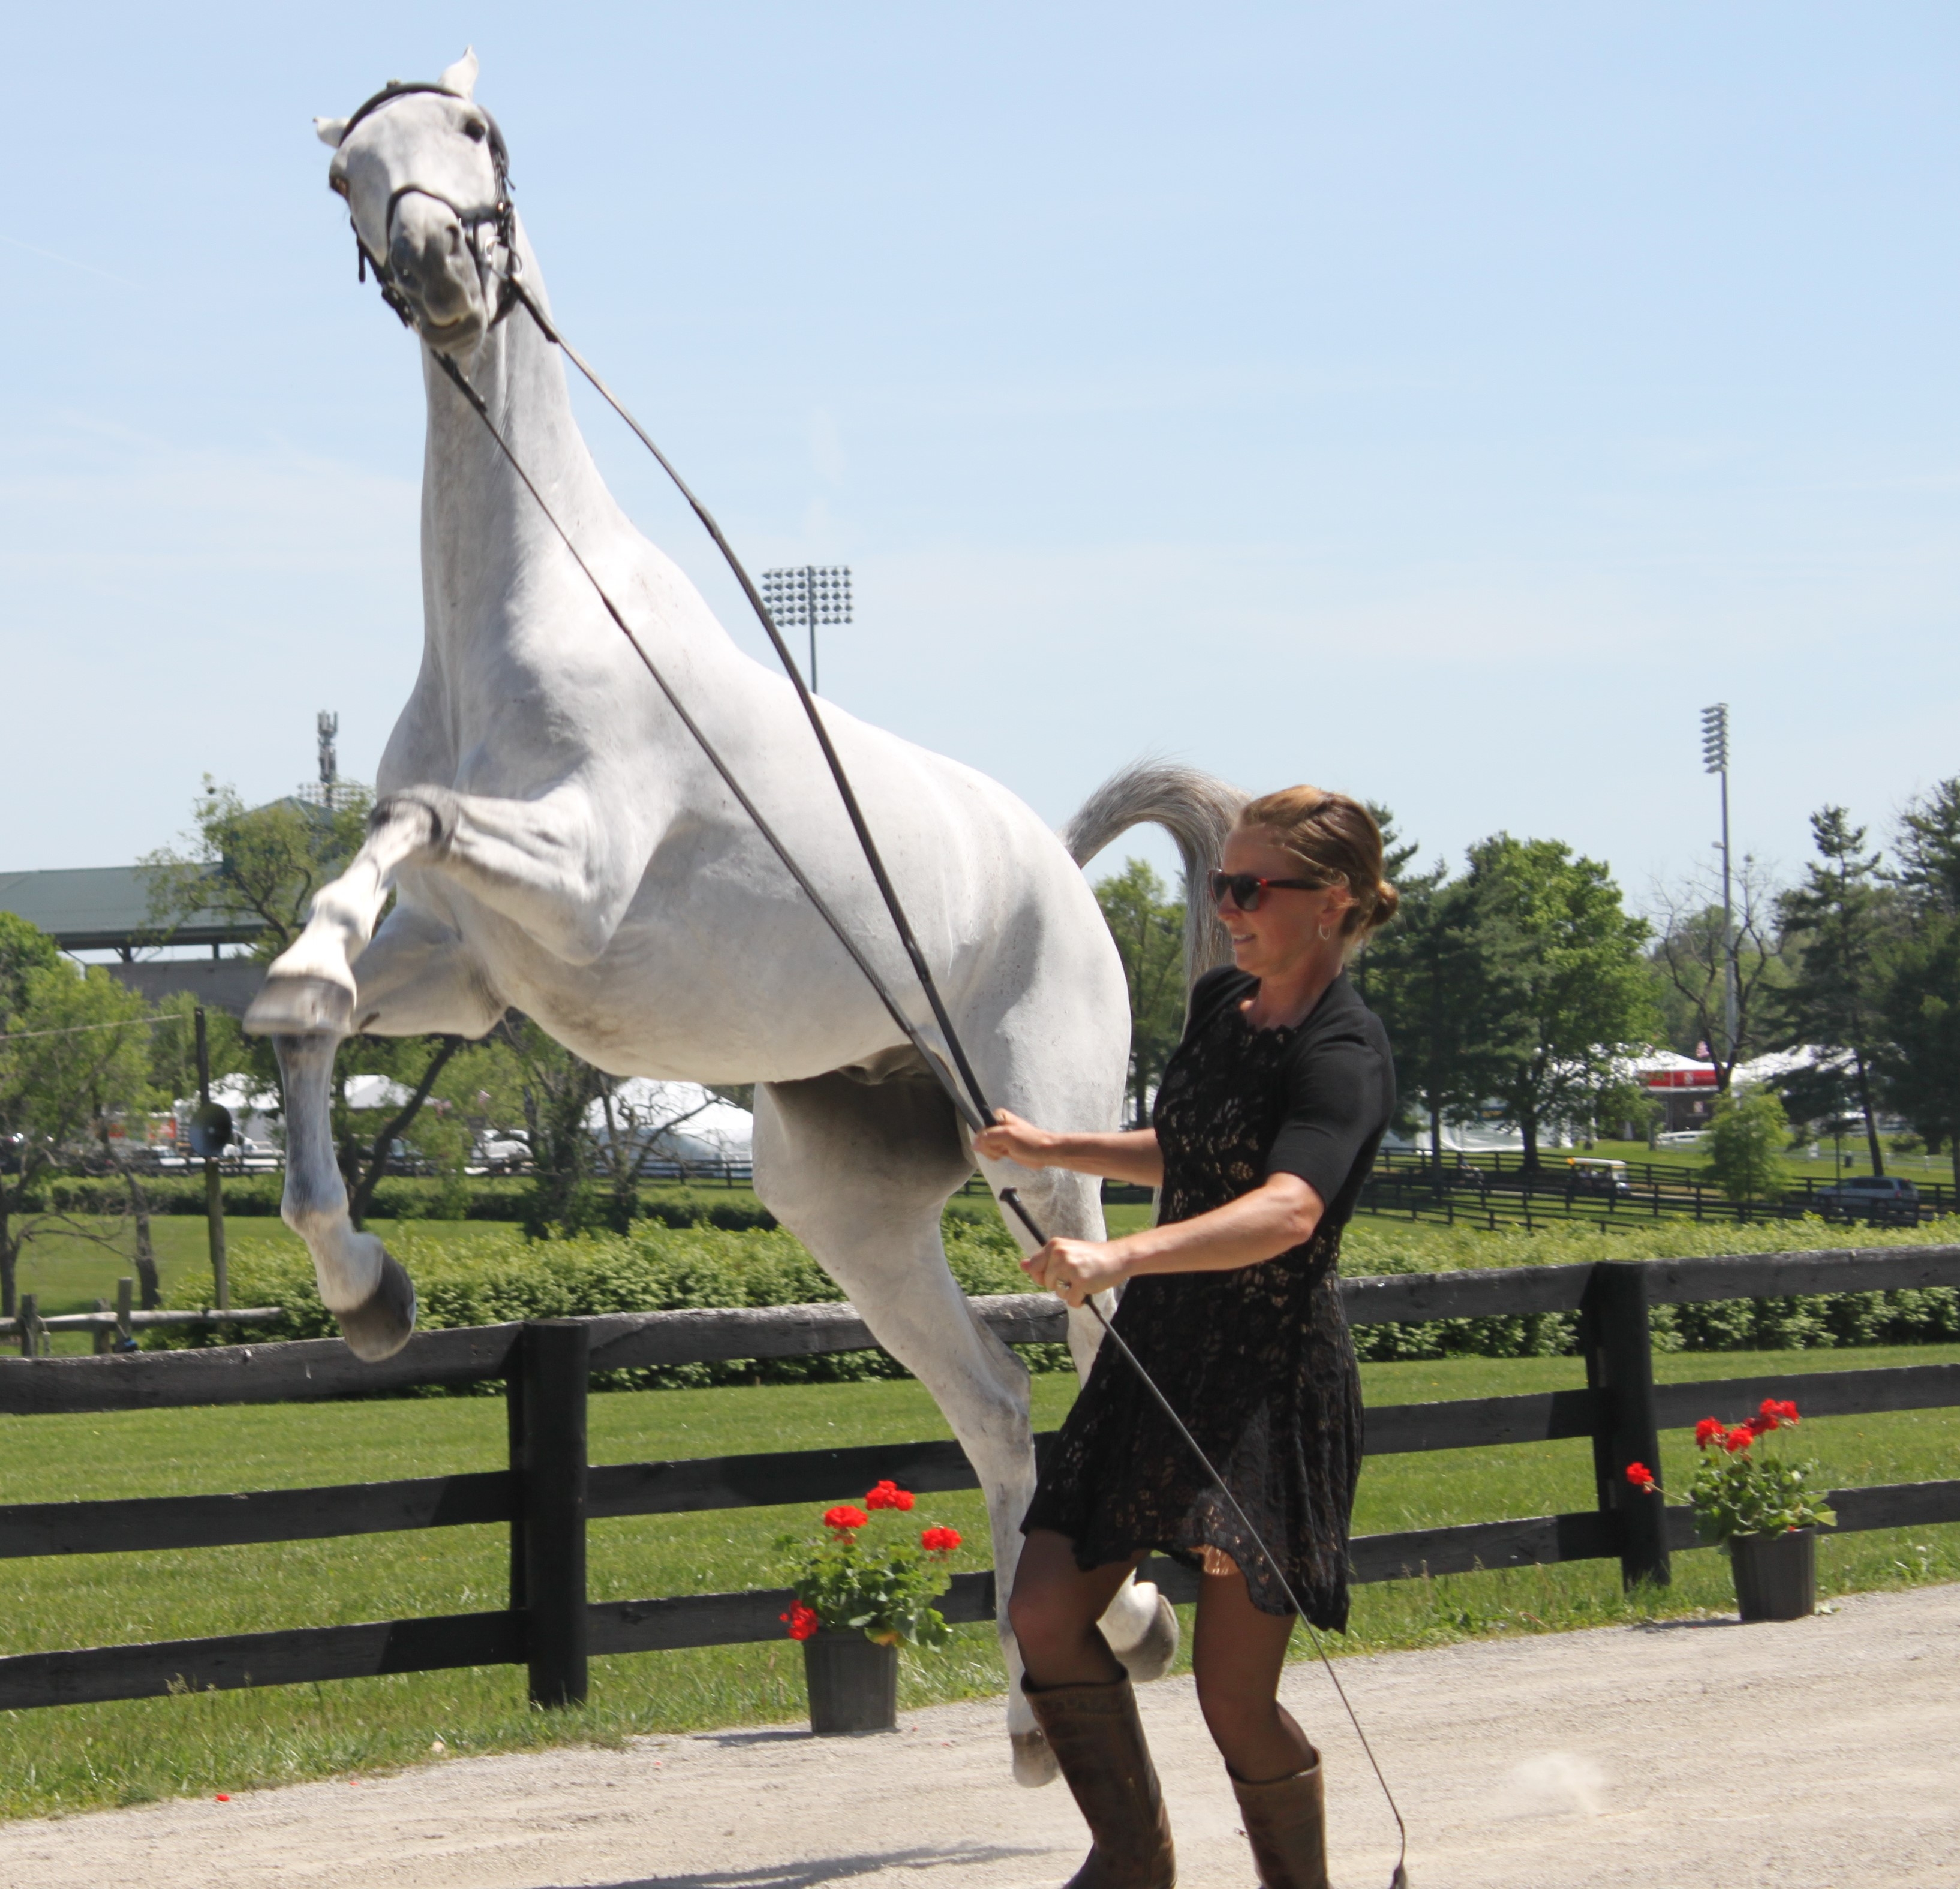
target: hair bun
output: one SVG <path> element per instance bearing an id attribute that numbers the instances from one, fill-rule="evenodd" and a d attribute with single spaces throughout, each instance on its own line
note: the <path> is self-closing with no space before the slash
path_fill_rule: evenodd
<path id="1" fill-rule="evenodd" d="M 1389 922 L 1395 916 L 1400 902 L 1398 892 L 1392 884 L 1385 879 L 1379 879 L 1376 883 L 1375 903 L 1370 917 L 1370 928 Z"/>

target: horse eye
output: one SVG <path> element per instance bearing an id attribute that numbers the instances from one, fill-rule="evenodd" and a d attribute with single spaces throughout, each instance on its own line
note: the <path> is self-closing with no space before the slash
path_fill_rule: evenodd
<path id="1" fill-rule="evenodd" d="M 467 135 L 473 140 L 480 142 L 485 135 L 485 126 L 482 121 L 472 119 L 465 121 L 463 128 Z"/>
<path id="2" fill-rule="evenodd" d="M 336 192 L 342 196 L 344 199 L 348 198 L 349 189 L 345 176 L 339 175 L 334 175 L 329 178 L 329 186 Z"/>

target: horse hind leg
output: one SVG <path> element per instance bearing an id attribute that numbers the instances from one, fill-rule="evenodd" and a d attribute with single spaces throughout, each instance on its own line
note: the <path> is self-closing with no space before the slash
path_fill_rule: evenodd
<path id="1" fill-rule="evenodd" d="M 931 1393 L 972 1465 L 986 1498 L 994 1557 L 998 1631 L 1009 1676 L 1008 1722 L 1017 1782 L 1043 1785 L 1057 1774 L 1054 1762 L 1020 1687 L 1020 1664 L 1005 1611 L 1022 1541 L 1018 1526 L 1033 1492 L 1035 1468 L 1026 1369 L 1020 1359 L 973 1317 L 947 1265 L 939 1227 L 943 1203 L 972 1170 L 950 1108 L 935 1086 L 903 1076 L 871 1086 L 835 1075 L 759 1089 L 756 1114 L 756 1185 L 759 1197 L 805 1244 L 845 1291 L 880 1344 L 915 1375 Z"/>
<path id="2" fill-rule="evenodd" d="M 1104 1638 L 1134 1683 L 1147 1683 L 1166 1676 L 1174 1663 L 1181 1638 L 1179 1618 L 1170 1602 L 1153 1582 L 1131 1575 L 1118 1590 L 1098 1623 Z M 984 1164 L 998 1170 L 987 1177 L 995 1188 L 1013 1184 L 1036 1221 L 1051 1235 L 1099 1241 L 1107 1237 L 1098 1182 L 1092 1178 L 1060 1169 L 1047 1169 L 1032 1175 L 1008 1164 Z M 1087 1306 L 1071 1310 L 1067 1338 L 1079 1379 L 1085 1381 L 1099 1350 L 1103 1329 Z M 1033 1241 L 1017 1215 L 1003 1214 L 1024 1250 L 1032 1251 Z M 1105 1293 L 1096 1302 L 1105 1318 L 1114 1312 L 1116 1295 Z"/>

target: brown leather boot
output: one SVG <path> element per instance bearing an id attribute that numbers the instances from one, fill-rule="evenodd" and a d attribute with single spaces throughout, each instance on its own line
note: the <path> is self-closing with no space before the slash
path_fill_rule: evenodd
<path id="1" fill-rule="evenodd" d="M 1168 1817 L 1138 1713 L 1131 1682 L 1127 1677 L 1116 1682 L 1036 1689 L 1023 1681 L 1023 1690 L 1093 1837 L 1093 1849 L 1066 1889 L 1175 1889 L 1176 1863 Z"/>
<path id="2" fill-rule="evenodd" d="M 1261 1885 L 1265 1889 L 1329 1889 L 1325 1858 L 1323 1772 L 1317 1751 L 1309 1767 L 1284 1778 L 1259 1784 L 1231 1778 Z"/>

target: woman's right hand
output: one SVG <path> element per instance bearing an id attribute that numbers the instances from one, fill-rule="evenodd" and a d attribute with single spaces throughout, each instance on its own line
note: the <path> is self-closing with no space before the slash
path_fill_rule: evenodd
<path id="1" fill-rule="evenodd" d="M 996 1108 L 997 1125 L 975 1134 L 973 1145 L 977 1153 L 991 1160 L 1007 1160 L 1032 1170 L 1048 1166 L 1048 1152 L 1058 1137 L 1004 1109 Z"/>

